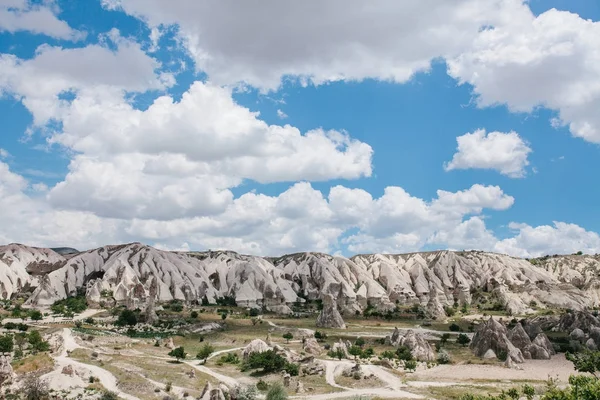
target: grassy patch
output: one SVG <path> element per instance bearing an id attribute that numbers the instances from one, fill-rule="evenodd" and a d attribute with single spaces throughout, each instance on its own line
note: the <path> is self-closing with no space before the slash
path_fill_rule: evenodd
<path id="1" fill-rule="evenodd" d="M 54 363 L 51 357 L 48 354 L 44 353 L 42 354 L 32 355 L 19 360 L 14 361 L 12 365 L 14 372 L 19 375 L 25 374 L 36 371 L 41 375 L 46 373 L 51 372 L 54 367 Z"/>

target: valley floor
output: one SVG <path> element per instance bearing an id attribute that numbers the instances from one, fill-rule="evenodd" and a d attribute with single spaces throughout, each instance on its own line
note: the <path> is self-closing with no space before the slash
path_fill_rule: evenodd
<path id="1" fill-rule="evenodd" d="M 157 342 L 156 338 L 135 338 L 111 333 L 101 326 L 74 327 L 72 322 L 47 318 L 34 324 L 52 335 L 56 346 L 51 356 L 55 367 L 42 376 L 56 392 L 63 393 L 64 398 L 74 398 L 89 392 L 91 386 L 105 388 L 118 394 L 120 398 L 128 400 L 155 400 L 170 396 L 174 398 L 198 398 L 208 381 L 215 387 L 221 383 L 231 388 L 241 385 L 282 382 L 282 376 L 278 374 L 263 375 L 240 371 L 239 366 L 218 362 L 222 356 L 229 353 L 241 354 L 242 349 L 253 339 L 265 339 L 270 332 L 272 342 L 302 354 L 302 342 L 296 338 L 288 343 L 282 336 L 283 329 L 315 329 L 313 319 L 274 319 L 254 324 L 247 318 L 230 318 L 225 321 L 226 329 L 201 335 L 193 334 L 173 337 L 173 346 L 182 346 L 190 356 L 182 362 L 176 362 L 169 355 L 168 339 Z M 556 355 L 549 361 L 529 360 L 517 369 L 507 369 L 500 362 L 484 361 L 472 356 L 469 350 L 450 342 L 446 347 L 453 359 L 453 364 L 429 366 L 421 364 L 414 373 L 365 362 L 362 367 L 363 373 L 371 378 L 360 380 L 342 377 L 342 371 L 354 365 L 353 360 L 333 360 L 324 353 L 314 360 L 324 366 L 324 374 L 293 377 L 287 393 L 293 398 L 315 400 L 354 398 L 418 399 L 455 399 L 465 393 L 497 393 L 501 390 L 527 383 L 543 387 L 550 378 L 561 384 L 566 383 L 569 376 L 575 372 L 571 363 L 564 359 L 564 355 Z M 375 339 L 391 334 L 394 327 L 419 329 L 431 339 L 439 339 L 443 331 L 432 329 L 423 329 L 406 322 L 374 322 L 357 319 L 348 321 L 348 330 L 326 330 L 328 343 L 364 337 L 379 355 L 386 347 Z M 216 350 L 204 364 L 192 358 L 204 343 L 211 343 Z M 206 313 L 199 316 L 199 323 L 220 321 L 219 315 Z M 101 315 L 99 310 L 88 310 L 74 320 Z M 301 381 L 306 393 L 296 393 L 297 381 Z"/>

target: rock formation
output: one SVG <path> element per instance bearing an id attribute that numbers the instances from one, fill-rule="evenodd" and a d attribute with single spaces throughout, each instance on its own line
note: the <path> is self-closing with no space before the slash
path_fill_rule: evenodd
<path id="1" fill-rule="evenodd" d="M 486 323 L 482 324 L 476 333 L 471 343 L 471 348 L 476 355 L 485 358 L 493 358 L 497 357 L 501 354 L 505 354 L 512 361 L 507 361 L 507 367 L 511 362 L 520 363 L 527 359 L 550 359 L 555 353 L 553 346 L 545 334 L 540 332 L 532 341 L 520 322 L 512 329 L 509 332 L 503 324 L 490 318 Z"/>
<path id="2" fill-rule="evenodd" d="M 371 254 L 346 258 L 317 253 L 301 253 L 272 258 L 241 255 L 230 251 L 191 252 L 167 252 L 137 243 L 107 246 L 66 256 L 50 250 L 18 245 L 0 246 L 0 298 L 8 298 L 28 287 L 35 289 L 26 303 L 30 306 L 45 306 L 82 290 L 86 292 L 91 304 L 103 302 L 143 308 L 150 296 L 159 302 L 176 299 L 185 302 L 200 301 L 205 298 L 213 304 L 217 298 L 233 297 L 239 306 L 258 308 L 263 307 L 285 314 L 294 302 L 331 298 L 343 314 L 363 311 L 369 304 L 384 312 L 395 307 L 394 303 L 424 305 L 432 318 L 443 318 L 442 309 L 457 301 L 461 304 L 475 301 L 470 294 L 482 290 L 490 293 L 515 314 L 533 312 L 529 304 L 534 301 L 541 306 L 584 310 L 600 303 L 600 256 L 571 256 L 547 257 L 530 261 L 493 253 L 440 251 L 393 255 Z M 568 333 L 578 326 L 587 332 L 590 326 L 600 326 L 596 318 L 585 317 L 582 328 L 577 321 L 563 321 L 563 327 L 569 325 Z M 524 327 L 532 340 L 537 334 Z"/>
<path id="3" fill-rule="evenodd" d="M 210 382 L 207 382 L 199 398 L 202 400 L 225 400 L 225 396 L 222 389 L 220 384 L 219 387 L 213 388 L 213 387 Z"/>
<path id="4" fill-rule="evenodd" d="M 565 332 L 571 332 L 576 329 L 580 329 L 584 332 L 589 332 L 592 328 L 596 327 L 600 327 L 600 320 L 589 312 L 587 311 L 572 311 L 562 315 L 558 323 L 557 330 Z"/>
<path id="5" fill-rule="evenodd" d="M 332 328 L 345 329 L 346 326 L 337 308 L 334 298 L 330 295 L 324 295 L 323 300 L 323 308 L 320 313 L 318 317 L 316 322 L 316 326 L 322 328 Z"/>
<path id="6" fill-rule="evenodd" d="M 260 339 L 254 339 L 244 348 L 243 353 L 243 359 L 245 360 L 253 353 L 261 353 L 266 351 L 271 350 L 271 347 L 265 343 L 265 342 Z"/>
<path id="7" fill-rule="evenodd" d="M 13 374 L 13 370 L 11 364 L 11 360 L 10 356 L 0 355 L 0 388 L 4 385 L 8 385 L 12 380 Z"/>
<path id="8" fill-rule="evenodd" d="M 516 323 L 518 324 L 508 332 L 507 336 L 509 341 L 523 353 L 524 358 L 528 359 L 532 358 L 529 352 L 529 347 L 531 346 L 532 342 L 520 323 Z"/>
<path id="9" fill-rule="evenodd" d="M 585 335 L 584 331 L 579 328 L 576 328 L 572 330 L 569 335 L 572 340 L 577 340 L 575 341 L 583 342 L 585 339 Z"/>
<path id="10" fill-rule="evenodd" d="M 414 359 L 421 361 L 435 361 L 436 357 L 434 352 L 431 346 L 423 336 L 423 335 L 412 330 L 408 330 L 404 336 L 400 336 L 395 345 L 400 346 L 406 346 L 410 350 L 412 355 Z"/>
<path id="11" fill-rule="evenodd" d="M 335 352 L 339 350 L 343 352 L 345 358 L 349 358 L 350 356 L 348 350 L 351 345 L 348 341 L 344 342 L 341 338 L 338 342 L 334 343 L 331 349 L 331 350 Z"/>
<path id="12" fill-rule="evenodd" d="M 303 349 L 306 353 L 314 355 L 319 355 L 322 353 L 322 349 L 316 339 L 312 338 L 309 338 L 304 341 L 303 345 Z"/>
<path id="13" fill-rule="evenodd" d="M 504 325 L 490 317 L 490 319 L 479 327 L 472 340 L 470 347 L 477 356 L 482 357 L 487 356 L 504 354 L 512 359 L 513 362 L 520 363 L 524 362 L 524 358 L 522 352 L 509 341 L 508 336 L 508 331 Z"/>

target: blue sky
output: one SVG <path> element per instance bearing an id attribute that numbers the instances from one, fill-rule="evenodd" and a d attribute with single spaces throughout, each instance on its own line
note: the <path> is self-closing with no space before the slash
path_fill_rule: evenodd
<path id="1" fill-rule="evenodd" d="M 0 0 L 0 227 L 0 241 L 47 246 L 65 245 L 83 248 L 136 240 L 167 249 L 227 248 L 243 252 L 270 255 L 309 250 L 337 253 L 402 252 L 443 248 L 488 250 L 523 256 L 576 252 L 600 253 L 600 218 L 597 212 L 600 128 L 597 110 L 600 105 L 600 5 L 593 1 L 460 0 L 451 5 L 437 1 L 399 3 L 385 0 L 368 9 L 359 1 L 277 5 L 273 2 L 237 7 L 233 0 L 219 3 L 176 1 L 168 8 L 159 1 L 111 0 L 85 2 Z"/>

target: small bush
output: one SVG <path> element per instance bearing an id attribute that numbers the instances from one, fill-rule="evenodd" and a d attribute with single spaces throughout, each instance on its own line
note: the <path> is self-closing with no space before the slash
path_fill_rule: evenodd
<path id="1" fill-rule="evenodd" d="M 453 323 L 449 326 L 449 330 L 455 332 L 461 331 L 460 330 L 460 326 L 455 323 Z"/>
<path id="2" fill-rule="evenodd" d="M 414 360 L 409 360 L 404 362 L 404 369 L 408 371 L 415 371 L 417 367 L 417 362 Z"/>
<path id="3" fill-rule="evenodd" d="M 267 391 L 269 388 L 269 384 L 261 379 L 257 382 L 256 387 L 259 391 Z"/>
<path id="4" fill-rule="evenodd" d="M 287 394 L 285 390 L 282 385 L 278 384 L 274 384 L 269 390 L 266 396 L 266 400 L 287 400 Z"/>

